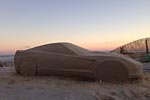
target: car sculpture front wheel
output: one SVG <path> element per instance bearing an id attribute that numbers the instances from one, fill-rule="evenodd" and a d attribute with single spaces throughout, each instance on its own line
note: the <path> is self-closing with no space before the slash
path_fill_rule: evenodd
<path id="1" fill-rule="evenodd" d="M 20 65 L 20 73 L 25 76 L 33 76 L 37 74 L 37 67 L 36 60 L 34 58 L 30 57 L 24 57 L 21 62 Z"/>

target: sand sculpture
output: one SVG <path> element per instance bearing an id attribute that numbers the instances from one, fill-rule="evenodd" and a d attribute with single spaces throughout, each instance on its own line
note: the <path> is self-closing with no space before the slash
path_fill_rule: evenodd
<path id="1" fill-rule="evenodd" d="M 31 75 L 31 76 L 38 75 L 52 75 L 67 76 L 88 79 L 100 80 L 105 82 L 120 81 L 126 81 L 132 79 L 141 79 L 143 74 L 142 65 L 138 62 L 130 58 L 128 58 L 120 54 L 111 53 L 93 52 L 70 43 L 51 43 L 53 44 L 49 44 L 21 51 L 17 51 L 15 57 L 15 67 L 17 72 L 22 75 L 26 76 Z"/>

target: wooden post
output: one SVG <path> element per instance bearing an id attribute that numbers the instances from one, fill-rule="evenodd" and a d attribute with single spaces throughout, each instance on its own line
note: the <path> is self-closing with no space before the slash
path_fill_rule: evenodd
<path id="1" fill-rule="evenodd" d="M 148 45 L 148 39 L 145 40 L 146 47 L 146 51 L 147 55 L 149 52 L 148 48 L 149 50 Z"/>

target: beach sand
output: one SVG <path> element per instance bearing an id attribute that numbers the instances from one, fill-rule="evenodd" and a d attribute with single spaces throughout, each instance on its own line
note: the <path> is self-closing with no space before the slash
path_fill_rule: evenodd
<path id="1" fill-rule="evenodd" d="M 143 80 L 144 81 L 139 82 L 113 83 L 93 82 L 88 82 L 75 79 L 66 78 L 62 77 L 46 76 L 26 77 L 21 76 L 17 74 L 16 73 L 14 67 L 2 67 L 4 68 L 0 68 L 0 100 L 150 100 L 150 73 L 149 71 L 145 71 L 145 76 Z M 144 64 L 145 68 L 149 68 L 150 64 Z"/>

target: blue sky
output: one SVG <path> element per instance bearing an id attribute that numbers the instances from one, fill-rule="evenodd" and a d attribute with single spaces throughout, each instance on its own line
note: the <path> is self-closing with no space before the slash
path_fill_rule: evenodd
<path id="1" fill-rule="evenodd" d="M 150 0 L 0 0 L 0 40 L 1 40 L 0 44 L 1 48 L 0 49 L 0 53 L 14 53 L 18 49 L 26 49 L 27 47 L 31 47 L 47 43 L 58 42 L 71 42 L 86 48 L 93 50 L 110 50 L 125 43 L 141 38 L 149 37 L 150 33 Z"/>

